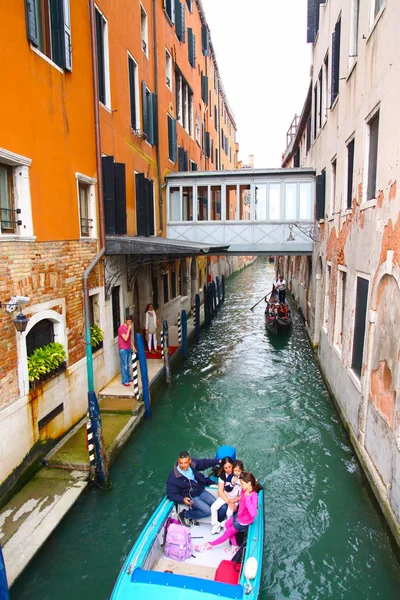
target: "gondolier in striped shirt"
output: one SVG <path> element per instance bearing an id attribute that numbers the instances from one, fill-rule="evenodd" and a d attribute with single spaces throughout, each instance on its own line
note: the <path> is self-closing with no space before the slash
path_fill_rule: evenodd
<path id="1" fill-rule="evenodd" d="M 278 279 L 273 285 L 274 289 L 276 289 L 278 292 L 279 299 L 279 303 L 285 303 L 286 289 L 286 281 L 284 280 L 282 275 L 280 275 Z"/>

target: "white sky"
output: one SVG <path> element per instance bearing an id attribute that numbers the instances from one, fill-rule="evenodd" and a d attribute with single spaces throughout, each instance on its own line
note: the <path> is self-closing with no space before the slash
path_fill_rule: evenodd
<path id="1" fill-rule="evenodd" d="M 281 155 L 286 149 L 286 133 L 295 114 L 301 113 L 308 89 L 311 58 L 311 45 L 306 44 L 307 23 L 306 18 L 307 0 L 202 0 L 225 91 L 236 120 L 240 159 L 247 163 L 249 154 L 254 154 L 256 167 L 276 168 L 281 166 Z"/>

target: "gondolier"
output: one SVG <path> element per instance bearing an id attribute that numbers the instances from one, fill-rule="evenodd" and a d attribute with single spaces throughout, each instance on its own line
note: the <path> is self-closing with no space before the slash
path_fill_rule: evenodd
<path id="1" fill-rule="evenodd" d="M 278 292 L 279 298 L 279 302 L 281 303 L 285 303 L 286 289 L 286 281 L 284 280 L 282 275 L 281 274 L 276 282 L 274 282 L 273 286 Z"/>

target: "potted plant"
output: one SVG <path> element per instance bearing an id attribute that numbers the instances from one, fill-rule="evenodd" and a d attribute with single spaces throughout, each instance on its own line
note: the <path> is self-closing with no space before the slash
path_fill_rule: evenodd
<path id="1" fill-rule="evenodd" d="M 66 369 L 66 353 L 65 349 L 61 343 L 54 342 L 39 348 L 35 349 L 33 353 L 28 358 L 28 374 L 30 386 L 34 387 L 36 383 L 45 381 Z"/>
<path id="2" fill-rule="evenodd" d="M 91 334 L 91 338 L 92 352 L 96 352 L 98 350 L 103 347 L 104 333 L 104 332 L 99 325 L 95 324 L 90 328 Z"/>

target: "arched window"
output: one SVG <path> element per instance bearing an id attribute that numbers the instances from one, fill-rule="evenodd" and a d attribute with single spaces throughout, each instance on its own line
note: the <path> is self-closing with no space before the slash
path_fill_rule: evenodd
<path id="1" fill-rule="evenodd" d="M 53 322 L 49 319 L 43 319 L 35 324 L 29 332 L 26 337 L 27 356 L 29 356 L 33 353 L 35 349 L 39 348 L 54 342 L 54 326 Z"/>

